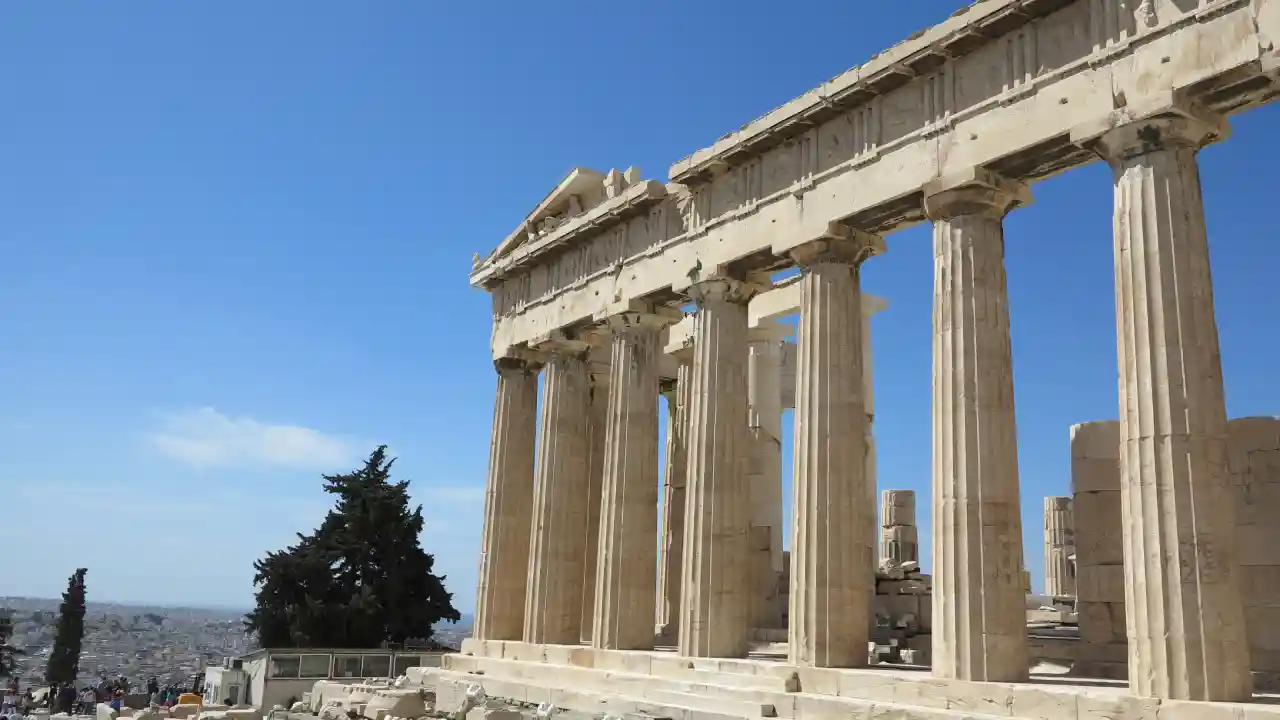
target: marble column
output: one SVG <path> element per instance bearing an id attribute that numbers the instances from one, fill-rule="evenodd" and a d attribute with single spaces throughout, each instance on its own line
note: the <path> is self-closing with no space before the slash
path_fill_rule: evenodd
<path id="1" fill-rule="evenodd" d="M 523 360 L 504 358 L 495 362 L 498 376 L 491 441 L 479 575 L 473 634 L 479 640 L 520 640 L 523 635 L 532 506 L 537 402 L 538 367 Z"/>
<path id="2" fill-rule="evenodd" d="M 713 279 L 693 284 L 688 293 L 698 305 L 694 326 L 694 355 L 689 423 L 684 555 L 679 640 L 679 654 L 692 657 L 744 657 L 748 651 L 751 607 L 748 534 L 750 523 L 750 499 L 745 477 L 744 456 L 748 446 L 746 422 L 748 382 L 745 359 L 748 355 L 748 325 L 747 304 L 759 286 L 728 279 Z"/>
<path id="3" fill-rule="evenodd" d="M 925 211 L 934 222 L 933 397 L 933 675 L 943 678 L 980 681 L 1024 681 L 1029 677 L 1015 416 L 1002 220 L 1010 208 L 1030 201 L 1028 188 L 979 169 L 957 177 L 944 179 L 926 188 Z"/>
<path id="4" fill-rule="evenodd" d="M 590 643 L 594 629 L 595 605 L 599 543 L 601 501 L 605 462 L 607 415 L 609 396 L 609 363 L 596 361 L 589 364 L 590 389 L 588 430 L 589 444 L 587 451 L 589 456 L 586 501 L 586 515 L 584 549 L 584 576 L 581 639 Z M 608 348 L 596 348 L 592 351 L 604 350 Z"/>
<path id="5" fill-rule="evenodd" d="M 801 303 L 797 339 L 797 374 L 789 638 L 789 662 L 808 667 L 859 667 L 868 664 L 868 645 L 874 578 L 872 573 L 874 508 L 868 501 L 864 438 L 867 419 L 863 386 L 862 319 L 859 265 L 884 247 L 880 237 L 850 230 L 844 238 L 821 239 L 798 247 L 791 254 L 801 269 Z"/>
<path id="6" fill-rule="evenodd" d="M 909 562 L 919 562 L 918 530 L 916 516 L 916 501 L 915 492 L 911 490 L 895 490 L 891 489 L 881 492 L 881 522 L 880 555 L 881 561 L 896 566 Z"/>
<path id="7" fill-rule="evenodd" d="M 628 311 L 608 318 L 612 334 L 611 368 L 599 541 L 593 646 L 601 649 L 634 650 L 653 649 L 657 566 L 658 418 L 660 332 L 670 319 L 654 314 Z"/>
<path id="8" fill-rule="evenodd" d="M 1224 120 L 1171 108 L 1173 114 L 1127 122 L 1100 135 L 1092 147 L 1111 165 L 1114 175 L 1114 242 L 1118 347 L 1123 523 L 1130 690 L 1140 696 L 1188 700 L 1240 701 L 1250 698 L 1252 689 L 1235 539 L 1235 501 L 1227 471 L 1225 403 L 1203 203 L 1196 154 L 1204 143 L 1227 134 Z"/>
<path id="9" fill-rule="evenodd" d="M 1071 558 L 1076 552 L 1074 537 L 1074 523 L 1071 497 L 1051 496 L 1044 498 L 1045 594 L 1052 596 L 1075 596 L 1076 592 L 1074 573 Z"/>
<path id="10" fill-rule="evenodd" d="M 544 368 L 538 450 L 533 493 L 533 515 L 525 615 L 524 642 L 532 643 L 576 645 L 580 643 L 585 572 L 583 547 L 586 534 L 588 479 L 587 431 L 590 399 L 585 344 L 553 350 Z"/>
<path id="11" fill-rule="evenodd" d="M 753 590 L 752 627 L 757 628 L 784 628 L 785 598 L 781 589 L 783 538 L 783 509 L 781 465 L 782 405 L 781 383 L 782 339 L 790 330 L 779 323 L 764 321 L 760 326 L 751 329 L 748 361 L 749 389 L 748 429 L 751 447 L 748 458 L 747 475 L 751 496 L 751 570 Z"/>
<path id="12" fill-rule="evenodd" d="M 874 313 L 882 309 L 882 305 L 868 307 L 871 303 L 864 302 L 862 324 L 862 362 L 864 407 L 867 419 L 864 430 L 865 459 L 864 463 L 867 495 L 866 503 L 874 510 L 870 527 L 871 537 L 870 541 L 873 548 L 877 547 L 881 535 L 874 513 L 879 501 L 877 467 L 876 444 L 874 433 L 874 367 L 872 347 L 871 320 Z M 871 591 L 874 597 L 875 589 L 874 574 L 879 565 L 878 554 L 873 552 L 871 573 L 873 577 L 871 584 Z"/>
<path id="13" fill-rule="evenodd" d="M 678 640 L 685 527 L 687 462 L 687 432 L 690 404 L 693 351 L 690 345 L 671 352 L 677 363 L 677 378 L 663 388 L 668 410 L 667 433 L 664 457 L 661 551 L 661 576 L 658 591 L 656 633 L 663 644 L 675 644 Z"/>

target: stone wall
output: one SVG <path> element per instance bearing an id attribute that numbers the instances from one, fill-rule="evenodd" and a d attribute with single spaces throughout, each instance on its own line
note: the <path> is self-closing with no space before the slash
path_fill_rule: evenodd
<path id="1" fill-rule="evenodd" d="M 1228 424 L 1228 461 L 1230 477 L 1238 497 L 1236 517 L 1241 590 L 1244 596 L 1246 622 L 1250 644 L 1251 666 L 1254 671 L 1272 676 L 1260 679 L 1259 685 L 1274 686 L 1280 671 L 1280 417 L 1249 417 L 1230 420 Z"/>
<path id="2" fill-rule="evenodd" d="M 1124 595 L 1124 566 L 1121 518 L 1119 438 L 1119 422 L 1105 421 L 1080 424 L 1071 428 L 1071 451 L 1073 506 L 1075 526 L 1077 611 L 1080 637 L 1080 646 L 1072 673 L 1091 677 L 1122 678 L 1127 677 L 1127 658 Z"/>
<path id="3" fill-rule="evenodd" d="M 1081 644 L 1073 674 L 1085 676 L 1123 678 L 1127 676 L 1122 527 L 1120 511 L 1119 422 L 1105 421 L 1072 426 L 1071 441 L 1078 598 L 1077 606 Z M 1280 678 L 1280 417 L 1251 417 L 1229 420 L 1227 428 L 1228 459 L 1231 482 L 1237 493 L 1236 517 L 1240 584 L 1244 600 L 1253 671 L 1259 687 L 1276 687 Z"/>

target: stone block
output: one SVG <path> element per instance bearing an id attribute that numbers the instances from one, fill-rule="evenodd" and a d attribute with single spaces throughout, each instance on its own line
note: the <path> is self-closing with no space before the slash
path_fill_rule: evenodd
<path id="1" fill-rule="evenodd" d="M 1243 572 L 1249 572 L 1248 566 L 1280 566 L 1280 542 L 1277 542 L 1277 530 L 1267 525 L 1238 525 L 1237 529 L 1238 561 L 1241 566 L 1245 566 Z M 1273 517 L 1273 522 L 1280 518 L 1280 514 Z"/>
<path id="2" fill-rule="evenodd" d="M 1072 459 L 1083 458 L 1094 458 L 1119 459 L 1120 432 L 1119 421 L 1097 421 L 1073 425 L 1070 429 L 1070 446 Z"/>
<path id="3" fill-rule="evenodd" d="M 1081 602 L 1077 606 L 1077 620 L 1081 640 L 1092 643 L 1126 643 L 1126 619 L 1123 605 L 1115 603 Z"/>
<path id="4" fill-rule="evenodd" d="M 1251 648 L 1280 651 L 1280 607 L 1245 607 L 1245 620 Z"/>
<path id="5" fill-rule="evenodd" d="M 894 526 L 882 528 L 882 540 L 907 544 L 918 544 L 918 529 L 913 525 L 896 525 Z"/>
<path id="6" fill-rule="evenodd" d="M 1100 565 L 1094 566 L 1077 567 L 1077 597 L 1082 602 L 1104 602 L 1123 603 L 1125 599 L 1125 574 L 1123 565 Z"/>
<path id="7" fill-rule="evenodd" d="M 119 712 L 105 703 L 98 703 L 96 706 L 96 720 L 118 720 L 119 716 Z"/>

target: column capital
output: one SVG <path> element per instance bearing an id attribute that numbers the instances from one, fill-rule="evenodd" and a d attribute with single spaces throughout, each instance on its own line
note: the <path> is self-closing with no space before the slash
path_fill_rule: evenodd
<path id="1" fill-rule="evenodd" d="M 951 175 L 941 177 L 925 185 L 923 189 L 925 214 L 933 221 L 949 220 L 966 215 L 980 215 L 1002 217 L 1014 208 L 1029 205 L 1033 200 L 1030 188 L 1025 184 L 981 167 L 976 167 Z"/>
<path id="2" fill-rule="evenodd" d="M 679 322 L 684 316 L 680 310 L 661 306 L 650 306 L 646 308 L 642 307 L 622 311 L 608 316 L 604 321 L 608 329 L 613 333 L 623 332 L 635 329 L 646 329 L 659 330 Z"/>
<path id="3" fill-rule="evenodd" d="M 499 375 L 535 374 L 540 370 L 544 359 L 539 355 L 531 351 L 525 351 L 515 355 L 510 355 L 498 358 L 493 361 L 495 370 Z"/>
<path id="4" fill-rule="evenodd" d="M 1208 144 L 1226 139 L 1230 134 L 1230 126 L 1224 117 L 1205 109 L 1174 93 L 1162 93 L 1128 103 L 1097 120 L 1077 126 L 1071 130 L 1071 141 L 1093 152 L 1109 163 L 1114 164 L 1152 152 L 1180 148 L 1198 149 Z"/>
<path id="5" fill-rule="evenodd" d="M 533 350 L 548 360 L 553 356 L 564 357 L 579 356 L 585 361 L 593 348 L 601 344 L 602 339 L 598 330 L 593 328 L 581 331 L 564 328 L 553 330 L 539 338 L 533 346 Z"/>
<path id="6" fill-rule="evenodd" d="M 748 280 L 740 280 L 723 277 L 714 277 L 690 285 L 687 291 L 690 297 L 700 305 L 710 300 L 721 300 L 736 304 L 746 305 L 754 297 L 769 288 L 766 285 Z"/>
<path id="7" fill-rule="evenodd" d="M 789 252 L 793 260 L 804 269 L 817 264 L 841 264 L 858 266 L 874 255 L 882 254 L 885 250 L 885 243 L 881 236 L 856 229 L 837 223 L 831 223 L 826 233 L 821 237 L 793 248 Z"/>
<path id="8" fill-rule="evenodd" d="M 1088 147 L 1109 163 L 1114 164 L 1156 151 L 1186 148 L 1196 150 L 1219 139 L 1221 135 L 1218 125 L 1211 120 L 1197 117 L 1181 116 L 1164 116 L 1129 122 L 1109 130 L 1095 139 Z"/>

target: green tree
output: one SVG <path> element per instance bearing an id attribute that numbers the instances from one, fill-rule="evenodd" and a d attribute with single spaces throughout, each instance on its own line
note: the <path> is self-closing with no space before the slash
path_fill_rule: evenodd
<path id="1" fill-rule="evenodd" d="M 16 674 L 16 656 L 24 653 L 11 645 L 9 641 L 12 635 L 13 628 L 11 611 L 6 609 L 0 609 L 0 678 L 11 677 Z"/>
<path id="2" fill-rule="evenodd" d="M 434 625 L 442 620 L 457 621 L 461 618 L 444 586 L 444 577 L 433 574 L 434 558 L 418 544 L 424 523 L 420 506 L 410 507 L 407 481 L 392 481 L 391 470 L 395 460 L 386 458 L 386 446 L 377 447 L 362 468 L 343 475 L 324 476 L 324 490 L 335 497 L 335 504 L 317 530 L 282 551 L 272 552 L 255 564 L 256 607 L 246 618 L 246 627 L 257 635 L 261 647 L 330 647 L 375 648 L 386 642 L 402 643 L 411 638 L 431 639 Z"/>
<path id="3" fill-rule="evenodd" d="M 76 681 L 84 631 L 84 621 L 86 606 L 85 568 L 78 568 L 70 578 L 60 606 L 56 632 L 53 646 L 46 669 L 46 681 L 52 683 L 68 683 Z"/>

